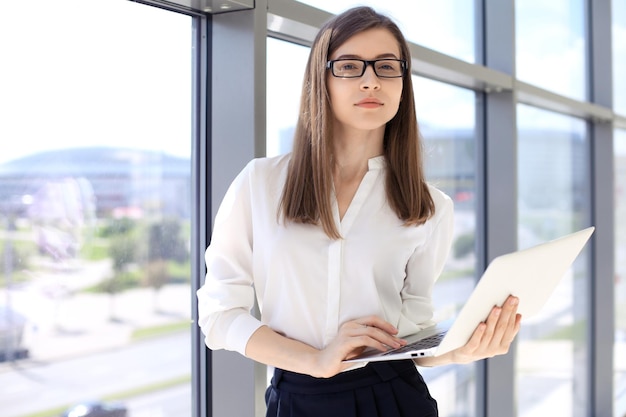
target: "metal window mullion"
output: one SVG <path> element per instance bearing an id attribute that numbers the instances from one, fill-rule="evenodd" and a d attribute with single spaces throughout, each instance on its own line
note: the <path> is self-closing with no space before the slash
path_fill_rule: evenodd
<path id="1" fill-rule="evenodd" d="M 522 103 L 571 116 L 577 117 L 596 122 L 610 122 L 614 116 L 610 107 L 591 102 L 575 100 L 521 81 L 516 80 L 515 85 L 518 101 Z"/>
<path id="2" fill-rule="evenodd" d="M 210 172 L 208 163 L 210 159 L 209 134 L 211 120 L 209 110 L 211 106 L 210 93 L 210 43 L 211 21 L 210 17 L 203 16 L 193 19 L 192 56 L 192 158 L 191 177 L 192 195 L 191 216 L 192 220 L 191 235 L 192 257 L 191 273 L 192 289 L 191 293 L 192 319 L 192 417 L 210 417 L 211 401 L 211 356 L 203 341 L 203 337 L 197 323 L 198 305 L 195 291 L 203 284 L 205 269 L 201 249 L 206 247 L 210 237 L 210 200 L 206 197 L 210 195 Z"/>
<path id="3" fill-rule="evenodd" d="M 267 8 L 266 0 L 256 0 L 255 9 L 212 15 L 212 60 L 211 94 L 213 105 L 210 111 L 211 118 L 210 169 L 211 179 L 210 218 L 214 219 L 218 208 L 232 180 L 251 159 L 265 155 L 266 129 L 266 64 Z M 250 416 L 264 416 L 264 395 L 266 377 L 266 367 L 244 357 L 238 353 L 222 350 L 210 351 L 212 370 L 210 374 L 212 402 L 210 417 Z M 229 61 L 229 65 L 219 64 Z"/>
<path id="4" fill-rule="evenodd" d="M 590 126 L 591 210 L 591 223 L 596 226 L 592 247 L 591 278 L 589 284 L 590 292 L 588 338 L 590 378 L 588 415 L 599 417 L 613 417 L 613 356 L 615 323 L 614 296 L 614 259 L 615 255 L 614 240 L 614 183 L 613 126 L 609 123 L 601 123 L 592 119 Z M 590 101 L 595 105 L 611 109 L 613 104 L 612 47 L 612 25 L 611 2 L 606 0 L 587 0 L 587 15 L 589 82 L 588 88 Z"/>
<path id="5" fill-rule="evenodd" d="M 482 121 L 484 132 L 482 151 L 478 156 L 481 163 L 479 167 L 482 178 L 483 190 L 479 190 L 483 207 L 478 218 L 482 230 L 477 231 L 483 240 L 478 244 L 483 266 L 478 270 L 484 270 L 489 262 L 497 256 L 517 249 L 517 152 L 516 93 L 513 89 L 500 92 L 480 95 L 484 100 Z M 515 13 L 513 0 L 484 0 L 482 19 L 484 23 L 483 52 L 485 66 L 496 72 L 505 74 L 513 80 L 515 73 Z M 483 386 L 484 392 L 481 399 L 479 392 L 478 404 L 483 404 L 477 415 L 488 417 L 514 416 L 516 412 L 515 393 L 515 345 L 508 354 L 483 361 L 477 386 Z"/>

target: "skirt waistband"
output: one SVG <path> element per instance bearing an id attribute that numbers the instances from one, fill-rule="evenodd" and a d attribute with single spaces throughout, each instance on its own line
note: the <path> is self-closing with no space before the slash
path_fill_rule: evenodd
<path id="1" fill-rule="evenodd" d="M 271 383 L 273 387 L 282 391 L 298 394 L 318 394 L 335 393 L 359 388 L 385 381 L 398 377 L 405 373 L 416 372 L 416 367 L 412 360 L 408 360 L 373 362 L 368 363 L 365 367 L 353 370 L 345 371 L 330 378 L 317 378 L 307 375 L 291 372 L 276 368 Z"/>

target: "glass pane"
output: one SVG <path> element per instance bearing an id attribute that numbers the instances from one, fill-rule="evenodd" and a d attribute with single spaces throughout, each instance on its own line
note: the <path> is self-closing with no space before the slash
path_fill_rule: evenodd
<path id="1" fill-rule="evenodd" d="M 614 406 L 615 416 L 626 416 L 626 130 L 615 130 L 614 152 L 615 156 L 615 212 L 614 217 L 615 229 L 615 333 L 614 356 L 614 370 L 615 374 L 614 387 L 615 402 Z"/>
<path id="2" fill-rule="evenodd" d="M 587 339 L 587 314 L 589 290 L 588 264 L 590 259 L 588 246 L 560 282 L 547 305 L 537 316 L 524 320 L 518 339 L 516 362 L 516 375 L 518 415 L 524 417 L 556 415 L 560 416 L 585 417 L 587 393 L 589 389 Z M 588 226 L 588 182 L 586 125 L 584 121 L 519 104 L 518 116 L 518 247 L 522 249 L 553 239 Z"/>
<path id="3" fill-rule="evenodd" d="M 27 2 L 3 2 L 0 8 L 0 40 L 3 62 L 0 79 L 0 135 L 3 145 L 0 154 L 0 353 L 0 414 L 6 417 L 31 416 L 59 416 L 72 407 L 71 416 L 97 415 L 85 399 L 125 409 L 128 416 L 191 416 L 190 193 L 192 18 L 125 0 L 35 0 Z"/>
<path id="4" fill-rule="evenodd" d="M 375 0 L 356 1 L 352 0 L 297 0 L 317 8 L 336 14 L 352 7 L 364 5 L 371 6 L 379 12 L 390 16 L 398 25 L 409 41 L 472 63 L 477 61 L 475 46 L 476 38 L 475 15 L 475 2 L 464 0 L 414 0 L 410 1 L 400 0 L 387 0 L 383 2 Z"/>
<path id="5" fill-rule="evenodd" d="M 413 76 L 417 113 L 422 135 L 425 140 L 425 158 L 426 174 L 429 181 L 446 193 L 455 201 L 455 218 L 453 247 L 442 275 L 434 287 L 435 319 L 439 321 L 455 318 L 474 287 L 476 280 L 476 163 L 475 159 L 476 139 L 476 101 L 474 92 L 420 77 Z M 476 368 L 474 364 L 431 368 L 420 368 L 433 396 L 437 400 L 441 417 L 476 416 Z M 451 119 L 450 114 L 456 115 Z"/>
<path id="6" fill-rule="evenodd" d="M 266 156 L 274 156 L 290 152 L 292 147 L 295 125 L 298 118 L 304 72 L 310 48 L 272 38 L 267 38 L 267 45 L 267 117 L 267 131 Z M 284 60 L 289 56 L 289 71 L 284 71 Z"/>
<path id="7" fill-rule="evenodd" d="M 584 0 L 526 0 L 515 2 L 516 22 L 516 49 L 517 77 L 521 80 L 569 97 L 580 100 L 586 99 L 585 28 Z"/>
<path id="8" fill-rule="evenodd" d="M 612 24 L 613 60 L 614 106 L 615 112 L 620 114 L 626 118 L 626 77 L 622 76 L 626 73 L 626 2 L 622 0 L 613 0 L 612 5 L 612 16 L 613 20 Z"/>

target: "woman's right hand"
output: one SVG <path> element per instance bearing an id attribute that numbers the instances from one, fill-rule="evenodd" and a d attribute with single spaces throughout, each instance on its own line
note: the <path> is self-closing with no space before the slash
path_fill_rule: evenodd
<path id="1" fill-rule="evenodd" d="M 319 350 L 298 340 L 288 338 L 278 333 L 265 325 L 261 326 L 251 335 L 246 346 L 246 356 L 256 361 L 279 368 L 320 378 L 332 377 L 340 372 L 353 366 L 349 363 L 344 363 L 343 360 L 352 358 L 360 353 L 368 347 L 384 351 L 405 345 L 406 341 L 396 337 L 398 330 L 391 324 L 375 316 L 369 316 L 346 322 L 342 324 L 335 338 L 323 349 Z"/>
<path id="2" fill-rule="evenodd" d="M 406 344 L 406 341 L 395 336 L 399 332 L 393 325 L 376 316 L 369 316 L 346 322 L 342 324 L 334 340 L 322 350 L 318 351 L 315 363 L 315 368 L 310 375 L 326 378 L 333 376 L 354 365 L 348 363 L 344 363 L 343 360 L 352 358 L 363 352 L 368 347 L 383 351 L 400 347 Z"/>

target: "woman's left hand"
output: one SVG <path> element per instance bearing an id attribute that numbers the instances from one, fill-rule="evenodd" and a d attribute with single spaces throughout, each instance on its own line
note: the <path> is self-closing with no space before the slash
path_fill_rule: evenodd
<path id="1" fill-rule="evenodd" d="M 451 352 L 451 361 L 454 363 L 467 363 L 508 353 L 511 344 L 520 330 L 521 322 L 521 315 L 516 312 L 519 304 L 519 299 L 511 294 L 501 307 L 494 307 L 485 321 L 479 324 L 468 342 L 463 346 Z"/>

